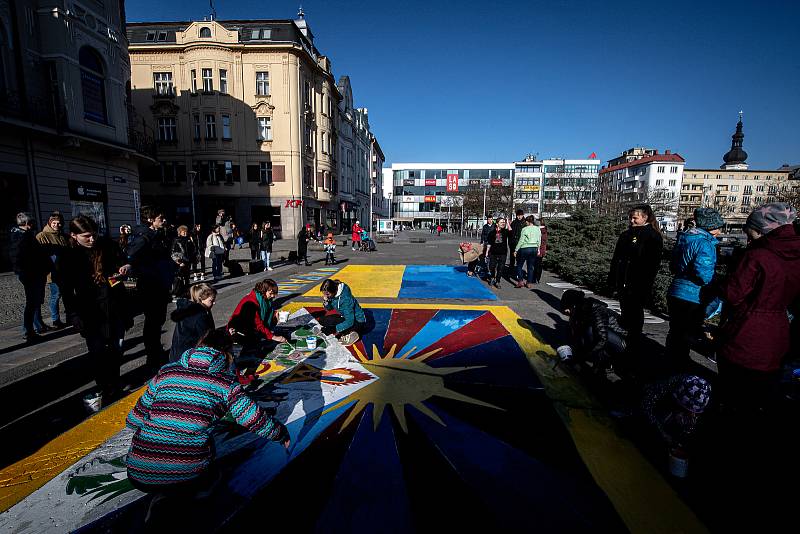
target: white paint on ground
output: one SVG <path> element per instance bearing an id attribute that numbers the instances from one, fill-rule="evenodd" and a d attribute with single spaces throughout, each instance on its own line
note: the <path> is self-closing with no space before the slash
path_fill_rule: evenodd
<path id="1" fill-rule="evenodd" d="M 568 282 L 548 282 L 547 285 L 559 289 L 567 290 L 568 289 L 578 289 L 588 295 L 594 295 L 592 291 Z M 595 295 L 597 299 L 606 304 L 609 308 L 618 313 L 621 313 L 619 301 Z M 645 312 L 644 319 L 644 324 L 661 324 L 665 322 L 664 319 L 660 318 Z"/>

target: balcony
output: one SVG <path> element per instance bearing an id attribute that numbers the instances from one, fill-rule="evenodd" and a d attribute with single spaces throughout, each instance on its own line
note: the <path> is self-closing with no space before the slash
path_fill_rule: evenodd
<path id="1" fill-rule="evenodd" d="M 153 101 L 155 102 L 165 100 L 170 101 L 174 101 L 176 96 L 176 88 L 173 86 L 168 86 L 155 89 L 153 95 Z"/>

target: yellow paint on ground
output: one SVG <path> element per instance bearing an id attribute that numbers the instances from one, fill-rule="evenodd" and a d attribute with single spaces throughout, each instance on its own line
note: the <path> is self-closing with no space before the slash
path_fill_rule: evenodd
<path id="1" fill-rule="evenodd" d="M 348 265 L 331 277 L 346 283 L 351 289 L 356 298 L 397 298 L 399 294 L 405 269 L 405 265 Z M 306 297 L 320 297 L 321 282 L 302 296 Z"/>
<path id="2" fill-rule="evenodd" d="M 91 452 L 125 427 L 125 419 L 146 387 L 143 387 L 134 392 L 51 441 L 34 454 L 3 469 L 0 473 L 0 511 L 5 511 L 44 485 L 77 461 Z"/>

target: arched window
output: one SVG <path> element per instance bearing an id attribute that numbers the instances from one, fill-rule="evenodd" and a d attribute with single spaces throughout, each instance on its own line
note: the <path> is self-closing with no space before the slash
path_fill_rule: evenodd
<path id="1" fill-rule="evenodd" d="M 105 95 L 105 85 L 103 64 L 100 55 L 93 49 L 87 46 L 83 46 L 79 52 L 79 60 L 81 71 L 81 82 L 84 112 L 84 118 L 98 122 L 107 123 L 107 118 Z"/>
<path id="2" fill-rule="evenodd" d="M 200 38 L 211 38 L 211 29 L 207 27 L 202 27 L 200 30 Z"/>

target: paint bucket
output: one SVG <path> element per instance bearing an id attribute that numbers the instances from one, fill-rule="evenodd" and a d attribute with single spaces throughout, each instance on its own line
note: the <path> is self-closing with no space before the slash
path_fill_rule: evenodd
<path id="1" fill-rule="evenodd" d="M 98 392 L 88 394 L 83 397 L 83 403 L 86 410 L 91 413 L 95 413 L 99 412 L 102 406 L 102 395 Z"/>
<path id="2" fill-rule="evenodd" d="M 278 314 L 278 322 L 280 323 L 284 323 L 288 321 L 289 316 L 289 312 L 287 311 L 279 311 Z"/>
<path id="3" fill-rule="evenodd" d="M 572 349 L 569 345 L 565 345 L 557 348 L 557 353 L 560 360 L 563 361 L 569 360 L 572 356 Z"/>
<path id="4" fill-rule="evenodd" d="M 309 350 L 315 350 L 317 347 L 317 338 L 314 336 L 310 336 L 306 338 L 306 340 L 307 346 Z"/>
<path id="5" fill-rule="evenodd" d="M 669 454 L 669 470 L 672 475 L 678 478 L 685 478 L 688 474 L 688 465 L 689 461 L 686 452 L 680 449 L 672 449 Z"/>

